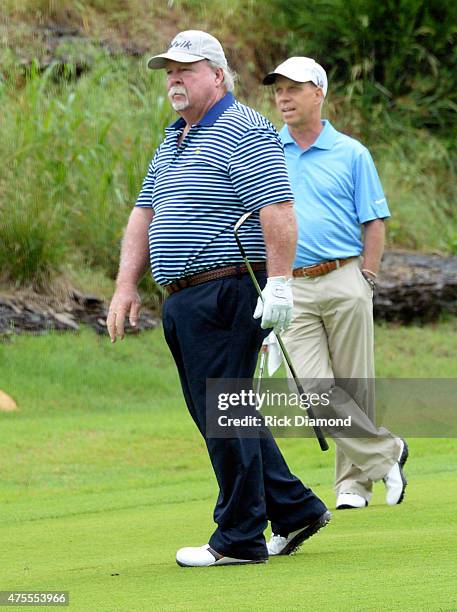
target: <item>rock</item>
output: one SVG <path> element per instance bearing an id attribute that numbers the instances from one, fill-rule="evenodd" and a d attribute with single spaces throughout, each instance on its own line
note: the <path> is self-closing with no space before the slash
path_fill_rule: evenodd
<path id="1" fill-rule="evenodd" d="M 78 331 L 82 323 L 87 324 L 99 334 L 107 334 L 106 322 L 107 306 L 103 300 L 93 295 L 85 295 L 77 291 L 72 290 L 65 302 L 52 297 L 21 292 L 9 295 L 0 295 L 0 337 L 6 338 L 14 333 L 31 332 L 37 334 L 45 333 L 50 330 L 69 331 Z M 129 334 L 157 327 L 161 319 L 155 314 L 145 309 L 141 310 L 138 328 L 133 328 L 126 322 L 125 332 Z"/>
<path id="2" fill-rule="evenodd" d="M 429 322 L 435 320 L 443 313 L 457 315 L 457 257 L 445 257 L 438 255 L 427 255 L 416 253 L 397 251 L 385 252 L 382 263 L 380 276 L 374 301 L 374 310 L 375 318 L 390 321 L 397 321 L 403 323 L 409 323 L 414 321 Z"/>
<path id="3" fill-rule="evenodd" d="M 76 290 L 72 290 L 70 293 L 70 297 L 77 303 L 83 307 L 87 309 L 94 309 L 102 307 L 104 306 L 103 300 L 96 296 L 92 295 L 86 295 Z"/>
<path id="4" fill-rule="evenodd" d="M 0 391 L 0 412 L 10 412 L 18 410 L 18 406 L 17 405 L 13 398 L 8 395 L 8 394 L 1 390 Z"/>
<path id="5" fill-rule="evenodd" d="M 75 321 L 73 317 L 69 314 L 61 313 L 54 313 L 53 316 L 58 322 L 62 324 L 66 327 L 77 331 L 79 330 L 79 326 Z"/>
<path id="6" fill-rule="evenodd" d="M 445 313 L 457 315 L 457 258 L 398 251 L 390 251 L 384 255 L 374 300 L 374 314 L 376 319 L 406 323 L 417 321 L 426 322 L 435 320 Z M 0 336 L 5 338 L 11 334 L 25 332 L 44 333 L 50 330 L 68 330 L 77 331 L 81 324 L 87 324 L 99 334 L 107 334 L 106 321 L 108 305 L 97 296 L 84 294 L 72 289 L 67 298 L 58 300 L 49 296 L 43 296 L 20 293 L 0 295 Z M 142 308 L 137 328 L 132 328 L 126 319 L 125 331 L 128 335 L 157 327 L 161 321 L 158 315 Z"/>

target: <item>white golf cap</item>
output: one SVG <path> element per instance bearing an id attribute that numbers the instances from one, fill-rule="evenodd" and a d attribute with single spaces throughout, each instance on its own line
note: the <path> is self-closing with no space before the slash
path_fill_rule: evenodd
<path id="1" fill-rule="evenodd" d="M 300 83 L 311 82 L 321 88 L 325 97 L 327 93 L 328 84 L 326 72 L 323 67 L 312 58 L 295 56 L 288 59 L 282 63 L 272 72 L 267 75 L 263 80 L 263 85 L 269 85 L 273 84 L 279 75 L 283 76 Z"/>
<path id="2" fill-rule="evenodd" d="M 185 63 L 197 62 L 206 59 L 214 62 L 223 67 L 227 68 L 227 61 L 222 47 L 219 41 L 214 37 L 206 32 L 195 30 L 182 31 L 174 37 L 167 52 L 153 57 L 148 62 L 148 67 L 152 69 L 160 69 L 166 67 L 166 61 L 169 60 Z"/>

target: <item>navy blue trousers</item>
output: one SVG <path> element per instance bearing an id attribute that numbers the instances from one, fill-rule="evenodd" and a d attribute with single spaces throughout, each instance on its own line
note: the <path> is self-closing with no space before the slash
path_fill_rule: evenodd
<path id="1" fill-rule="evenodd" d="M 258 298 L 248 273 L 213 281 L 184 289 L 167 297 L 163 309 L 163 326 L 166 340 L 176 362 L 186 403 L 192 417 L 204 438 L 220 490 L 213 516 L 217 527 L 209 541 L 210 546 L 221 554 L 238 558 L 256 559 L 268 557 L 263 533 L 270 519 L 274 533 L 286 535 L 320 516 L 326 509 L 323 503 L 291 473 L 272 435 L 265 438 L 206 438 L 206 378 L 253 378 L 258 352 L 266 333 L 252 316 Z M 262 287 L 265 283 L 265 273 L 256 273 Z"/>

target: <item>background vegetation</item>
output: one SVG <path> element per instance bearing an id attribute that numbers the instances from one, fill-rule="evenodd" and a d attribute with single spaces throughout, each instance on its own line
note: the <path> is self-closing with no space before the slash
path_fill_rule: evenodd
<path id="1" fill-rule="evenodd" d="M 258 86 L 260 76 L 290 53 L 314 56 L 327 68 L 330 78 L 330 93 L 325 111 L 338 128 L 363 140 L 373 151 L 394 216 L 389 224 L 389 246 L 457 253 L 456 155 L 453 144 L 457 133 L 457 5 L 449 0 L 386 0 L 317 0 L 309 3 L 298 0 L 215 0 L 210 4 L 197 0 L 150 2 L 143 0 L 7 0 L 2 3 L 2 40 L 0 76 L 0 154 L 3 161 L 0 173 L 0 213 L 1 217 L 0 266 L 2 283 L 19 286 L 49 287 L 57 274 L 74 280 L 87 279 L 87 269 L 112 279 L 116 271 L 120 236 L 150 159 L 166 125 L 173 117 L 164 93 L 162 75 L 145 70 L 145 55 L 161 50 L 177 30 L 190 27 L 210 30 L 224 42 L 230 62 L 240 74 L 238 95 L 278 122 L 269 93 Z"/>

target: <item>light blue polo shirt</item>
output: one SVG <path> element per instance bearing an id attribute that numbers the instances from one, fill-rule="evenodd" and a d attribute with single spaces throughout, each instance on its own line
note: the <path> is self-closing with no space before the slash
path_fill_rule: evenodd
<path id="1" fill-rule="evenodd" d="M 293 199 L 284 157 L 283 147 L 276 130 L 268 120 L 256 111 L 238 102 L 230 92 L 220 99 L 197 124 L 193 124 L 180 146 L 177 141 L 186 124 L 181 117 L 166 129 L 166 136 L 154 155 L 135 206 L 153 208 L 154 216 L 149 229 L 149 245 L 152 274 L 158 284 L 165 285 L 178 279 L 205 271 L 244 262 L 234 239 L 234 225 L 243 214 L 249 211 L 253 213 L 240 230 L 240 238 L 250 261 L 266 261 L 266 254 L 259 214 L 261 207 Z"/>
<path id="2" fill-rule="evenodd" d="M 286 161 L 295 201 L 295 211 L 299 228 L 297 249 L 294 268 L 313 265 L 321 261 L 337 259 L 360 255 L 363 249 L 361 230 L 361 224 L 371 220 L 390 216 L 386 199 L 372 158 L 366 147 L 356 140 L 337 131 L 328 120 L 322 121 L 324 127 L 314 144 L 306 150 L 300 148 L 290 134 L 287 124 L 280 130 L 280 137 L 284 145 Z"/>

